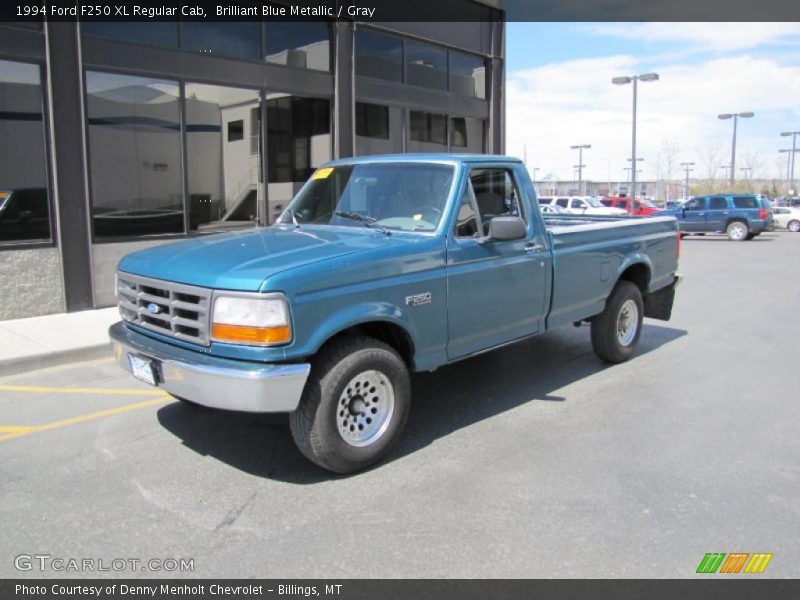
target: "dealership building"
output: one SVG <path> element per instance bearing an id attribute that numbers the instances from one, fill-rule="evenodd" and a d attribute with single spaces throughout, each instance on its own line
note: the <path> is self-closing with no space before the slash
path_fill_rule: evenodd
<path id="1" fill-rule="evenodd" d="M 384 153 L 427 152 L 504 152 L 504 17 L 499 0 L 446 0 L 464 23 L 366 23 L 314 21 L 52 22 L 36 25 L 0 23 L 0 320 L 114 305 L 114 273 L 118 260 L 126 253 L 176 239 L 271 224 L 317 166 L 333 158 Z"/>

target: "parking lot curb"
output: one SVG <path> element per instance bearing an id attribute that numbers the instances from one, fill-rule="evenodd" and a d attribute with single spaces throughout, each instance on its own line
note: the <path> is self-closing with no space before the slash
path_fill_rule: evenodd
<path id="1" fill-rule="evenodd" d="M 112 348 L 110 342 L 58 351 L 53 351 L 35 355 L 0 360 L 0 377 L 9 376 L 71 363 L 98 359 L 112 356 Z"/>

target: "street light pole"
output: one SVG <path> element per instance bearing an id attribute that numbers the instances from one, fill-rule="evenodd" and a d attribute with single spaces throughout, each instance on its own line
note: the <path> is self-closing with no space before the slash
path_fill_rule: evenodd
<path id="1" fill-rule="evenodd" d="M 792 147 L 790 156 L 791 158 L 791 165 L 789 179 L 789 186 L 790 190 L 794 190 L 794 180 L 795 154 L 797 151 L 796 144 L 797 136 L 800 135 L 800 131 L 789 131 L 785 132 L 782 132 L 780 136 L 785 137 L 792 136 Z"/>
<path id="2" fill-rule="evenodd" d="M 718 119 L 722 120 L 733 119 L 733 131 L 731 155 L 730 174 L 729 182 L 732 187 L 735 182 L 735 156 L 736 148 L 737 130 L 738 118 L 751 118 L 755 115 L 750 110 L 746 112 L 736 113 L 728 113 L 718 114 Z"/>
<path id="3" fill-rule="evenodd" d="M 794 161 L 794 154 L 800 150 L 793 147 L 792 149 L 780 149 L 779 152 L 782 153 L 787 153 L 787 168 L 786 173 L 787 189 L 787 193 L 791 194 L 794 192 L 793 187 L 793 174 L 792 170 Z"/>
<path id="4" fill-rule="evenodd" d="M 657 81 L 660 76 L 656 73 L 646 73 L 637 75 L 617 77 L 612 78 L 612 84 L 617 85 L 633 84 L 632 128 L 632 140 L 631 161 L 634 166 L 631 170 L 632 175 L 631 182 L 632 193 L 631 198 L 635 198 L 636 194 L 636 171 L 635 166 L 636 160 L 636 135 L 637 113 L 638 80 L 646 82 L 653 81 Z"/>
<path id="5" fill-rule="evenodd" d="M 583 144 L 581 145 L 572 145 L 570 148 L 574 150 L 577 149 L 579 152 L 579 164 L 577 165 L 578 169 L 578 185 L 579 195 L 583 195 L 582 172 L 582 168 L 586 166 L 582 162 L 582 153 L 583 149 L 587 149 L 591 148 L 591 144 Z"/>
<path id="6" fill-rule="evenodd" d="M 684 198 L 689 198 L 689 173 L 693 170 L 689 167 L 692 167 L 696 164 L 693 162 L 684 162 L 680 165 L 684 168 L 685 174 L 685 183 Z"/>

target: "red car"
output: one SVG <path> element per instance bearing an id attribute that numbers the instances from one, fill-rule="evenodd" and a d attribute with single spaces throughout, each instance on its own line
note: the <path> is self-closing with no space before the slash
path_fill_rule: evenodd
<path id="1" fill-rule="evenodd" d="M 641 216 L 647 216 L 659 211 L 660 209 L 648 200 L 633 199 L 624 197 L 605 197 L 600 200 L 602 204 L 609 207 L 622 208 L 632 215 Z"/>

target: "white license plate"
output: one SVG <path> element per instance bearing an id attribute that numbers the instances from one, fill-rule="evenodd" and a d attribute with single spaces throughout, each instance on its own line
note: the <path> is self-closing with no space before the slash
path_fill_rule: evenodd
<path id="1" fill-rule="evenodd" d="M 132 372 L 133 375 L 138 379 L 153 386 L 157 385 L 154 368 L 152 361 L 142 357 L 131 354 L 129 354 L 128 357 Z"/>

